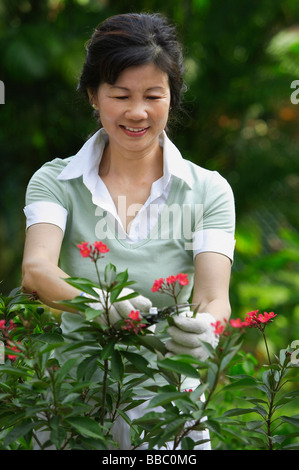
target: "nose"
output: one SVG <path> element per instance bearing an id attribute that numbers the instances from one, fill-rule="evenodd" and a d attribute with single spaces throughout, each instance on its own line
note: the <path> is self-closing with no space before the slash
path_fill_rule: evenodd
<path id="1" fill-rule="evenodd" d="M 128 103 L 128 107 L 126 111 L 125 116 L 128 120 L 140 121 L 148 118 L 148 113 L 146 108 L 146 104 L 142 101 L 136 101 Z"/>

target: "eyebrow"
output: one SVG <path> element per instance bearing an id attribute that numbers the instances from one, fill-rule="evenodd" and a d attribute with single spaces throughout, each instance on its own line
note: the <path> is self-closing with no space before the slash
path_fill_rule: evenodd
<path id="1" fill-rule="evenodd" d="M 118 89 L 129 92 L 131 90 L 125 87 L 115 85 L 111 85 L 110 88 L 113 89 Z M 163 90 L 164 92 L 165 88 L 161 86 L 153 86 L 155 87 L 151 87 L 146 90 L 146 91 Z"/>

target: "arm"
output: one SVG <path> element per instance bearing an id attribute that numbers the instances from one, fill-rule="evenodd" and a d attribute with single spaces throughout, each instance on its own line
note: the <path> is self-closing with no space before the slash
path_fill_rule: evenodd
<path id="1" fill-rule="evenodd" d="M 166 347 L 171 354 L 187 354 L 198 358 L 203 361 L 206 360 L 209 354 L 202 345 L 201 341 L 205 341 L 215 348 L 218 344 L 219 338 L 215 333 L 213 325 L 213 318 L 217 321 L 224 323 L 228 320 L 230 315 L 229 290 L 229 285 L 231 266 L 230 260 L 224 255 L 213 252 L 204 252 L 198 254 L 195 259 L 195 270 L 194 289 L 192 303 L 199 304 L 199 309 L 195 318 L 186 315 L 186 311 L 179 316 L 173 316 L 174 326 L 167 328 L 171 339 L 166 342 Z"/>
<path id="2" fill-rule="evenodd" d="M 195 259 L 195 268 L 194 287 L 192 303 L 199 304 L 198 312 L 207 312 L 214 316 L 216 320 L 223 322 L 229 319 L 231 313 L 231 309 L 229 299 L 229 286 L 231 270 L 231 262 L 229 258 L 222 254 L 211 252 L 204 252 L 197 255 Z"/>
<path id="3" fill-rule="evenodd" d="M 58 263 L 63 235 L 62 230 L 56 225 L 44 223 L 40 223 L 29 226 L 26 237 L 22 270 L 23 270 L 22 285 L 24 291 L 30 293 L 35 292 L 40 300 L 45 304 L 53 308 L 78 313 L 76 310 L 55 303 L 55 301 L 69 300 L 81 294 L 81 291 L 73 287 L 63 280 L 69 276 L 58 267 Z M 121 319 L 126 318 L 131 311 L 136 309 L 148 312 L 152 305 L 150 300 L 140 295 L 132 299 L 118 302 L 114 305 L 113 312 L 111 307 L 110 312 L 112 316 L 110 320 L 112 324 Z M 92 307 L 96 309 L 102 309 L 102 303 L 93 303 Z M 127 293 L 123 290 L 122 296 L 132 292 L 129 288 Z"/>
<path id="4" fill-rule="evenodd" d="M 64 307 L 60 306 L 55 301 L 71 299 L 80 294 L 80 291 L 69 285 L 64 279 L 70 277 L 58 267 L 58 262 L 63 236 L 63 232 L 58 226 L 46 223 L 39 223 L 31 226 L 27 229 L 22 268 L 22 285 L 24 292 L 30 293 L 35 292 L 41 301 L 52 308 L 73 311 Z"/>

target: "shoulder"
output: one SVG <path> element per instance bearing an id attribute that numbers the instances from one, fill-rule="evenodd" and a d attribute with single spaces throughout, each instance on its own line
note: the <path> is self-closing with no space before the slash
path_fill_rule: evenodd
<path id="1" fill-rule="evenodd" d="M 31 179 L 41 178 L 45 178 L 56 179 L 63 170 L 66 167 L 73 157 L 69 157 L 64 159 L 60 158 L 54 158 L 54 159 L 43 164 L 33 175 Z"/>
<path id="2" fill-rule="evenodd" d="M 56 158 L 44 164 L 34 173 L 30 179 L 26 189 L 26 205 L 27 205 L 33 202 L 44 200 L 57 202 L 58 201 L 62 204 L 64 204 L 67 192 L 65 182 L 58 179 L 58 177 L 70 160 L 71 157 L 64 159 Z"/>
<path id="3" fill-rule="evenodd" d="M 214 193 L 219 193 L 219 192 L 232 194 L 232 190 L 230 185 L 226 179 L 217 171 L 211 170 L 206 169 L 188 160 L 184 160 L 186 165 L 188 165 L 190 172 L 192 176 L 192 184 L 195 191 L 203 191 L 207 195 L 211 195 Z"/>

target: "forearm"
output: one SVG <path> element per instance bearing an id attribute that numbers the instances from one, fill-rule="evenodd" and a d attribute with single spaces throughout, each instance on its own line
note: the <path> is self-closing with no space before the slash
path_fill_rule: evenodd
<path id="1" fill-rule="evenodd" d="M 33 262 L 24 266 L 23 267 L 22 287 L 24 292 L 29 293 L 35 292 L 40 301 L 52 308 L 74 312 L 76 311 L 59 304 L 59 301 L 70 300 L 79 295 L 80 295 L 80 291 L 67 283 L 65 280 L 69 276 L 58 267 L 45 262 L 39 261 L 39 263 Z"/>

